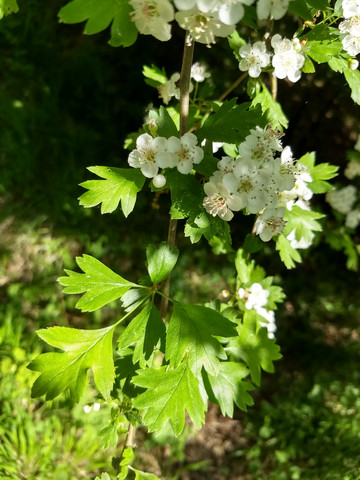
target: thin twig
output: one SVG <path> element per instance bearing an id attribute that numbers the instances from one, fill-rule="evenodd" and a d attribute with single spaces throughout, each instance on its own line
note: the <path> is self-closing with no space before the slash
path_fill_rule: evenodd
<path id="1" fill-rule="evenodd" d="M 222 101 L 248 76 L 248 72 L 244 72 L 222 95 L 218 98 L 218 101 Z"/>
<path id="2" fill-rule="evenodd" d="M 183 57 L 182 65 L 179 82 L 180 96 L 180 136 L 184 135 L 188 130 L 189 105 L 190 95 L 189 97 L 190 83 L 190 78 L 191 68 L 193 61 L 194 45 L 194 41 L 190 35 L 186 34 Z M 168 309 L 168 298 L 170 291 L 170 275 L 164 281 L 162 292 L 166 295 L 161 297 L 160 312 L 161 317 L 165 322 Z M 174 248 L 176 244 L 176 240 L 177 220 L 170 218 L 167 241 L 170 248 Z"/>

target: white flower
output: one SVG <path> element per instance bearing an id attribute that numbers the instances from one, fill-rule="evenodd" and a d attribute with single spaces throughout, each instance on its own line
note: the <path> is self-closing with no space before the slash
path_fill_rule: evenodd
<path id="1" fill-rule="evenodd" d="M 171 27 L 169 23 L 174 19 L 174 8 L 169 0 L 129 0 L 129 4 L 133 7 L 134 11 L 131 13 L 131 17 L 140 33 L 147 35 L 152 35 L 159 40 L 164 41 L 168 41 L 171 37 Z"/>
<path id="2" fill-rule="evenodd" d="M 299 80 L 301 76 L 301 69 L 303 66 L 305 61 L 305 57 L 299 53 L 301 47 L 298 39 L 291 40 L 286 38 L 282 39 L 280 35 L 276 33 L 271 40 L 271 44 L 274 49 L 274 55 L 272 59 L 272 64 L 274 68 L 274 75 L 281 80 L 288 76 L 289 81 L 295 82 Z"/>
<path id="3" fill-rule="evenodd" d="M 159 96 L 162 98 L 164 103 L 168 104 L 172 97 L 179 99 L 180 97 L 180 90 L 177 83 L 180 78 L 180 73 L 176 72 L 170 78 L 165 84 L 158 87 Z M 189 93 L 191 93 L 194 87 L 191 81 L 189 87 Z"/>
<path id="4" fill-rule="evenodd" d="M 238 159 L 233 173 L 226 173 L 223 177 L 223 182 L 226 188 L 232 193 L 238 194 L 244 208 L 246 208 L 249 213 L 256 213 L 263 209 L 267 204 L 272 202 L 268 195 L 271 195 L 270 186 L 271 180 L 269 175 L 265 169 L 259 170 L 253 161 L 245 159 Z"/>
<path id="5" fill-rule="evenodd" d="M 360 210 L 356 209 L 357 210 L 353 210 L 347 213 L 345 223 L 346 226 L 353 229 L 357 228 L 357 227 L 360 223 Z"/>
<path id="6" fill-rule="evenodd" d="M 177 86 L 176 83 L 180 78 L 180 74 L 176 71 L 164 85 L 160 85 L 158 88 L 159 95 L 162 99 L 165 104 L 167 105 L 173 96 L 178 99 L 180 98 L 180 90 Z"/>
<path id="7" fill-rule="evenodd" d="M 245 139 L 245 141 L 240 144 L 238 149 L 239 153 L 239 156 L 243 158 L 261 161 L 266 161 L 272 159 L 276 151 L 282 151 L 281 141 L 279 140 L 282 134 L 272 129 L 269 125 L 264 128 L 258 127 L 255 129 L 250 130 L 250 134 Z"/>
<path id="8" fill-rule="evenodd" d="M 137 138 L 136 145 L 137 148 L 130 153 L 128 159 L 129 165 L 134 168 L 140 168 L 144 176 L 148 178 L 152 178 L 157 175 L 159 166 L 158 163 L 159 159 L 169 157 L 167 150 L 167 140 L 163 137 L 158 137 L 154 138 L 146 133 L 141 135 Z"/>
<path id="9" fill-rule="evenodd" d="M 344 18 L 349 18 L 355 16 L 359 16 L 360 14 L 360 1 L 358 0 L 343 0 L 342 2 L 342 6 L 343 14 Z"/>
<path id="10" fill-rule="evenodd" d="M 348 61 L 348 66 L 350 70 L 357 70 L 359 66 L 359 64 L 358 60 L 354 59 L 355 58 L 350 58 Z"/>
<path id="11" fill-rule="evenodd" d="M 277 327 L 275 321 L 275 312 L 271 310 L 266 310 L 266 309 L 262 307 L 257 310 L 257 313 L 263 317 L 268 322 L 260 322 L 261 326 L 266 328 L 268 333 L 268 338 L 272 339 L 275 338 L 274 332 L 275 333 L 277 329 Z"/>
<path id="12" fill-rule="evenodd" d="M 253 309 L 257 310 L 267 305 L 268 299 L 270 292 L 262 287 L 262 285 L 258 283 L 253 283 L 250 288 L 247 289 L 247 299 L 245 304 L 245 308 L 249 310 Z"/>
<path id="13" fill-rule="evenodd" d="M 350 160 L 344 172 L 344 175 L 349 179 L 354 179 L 355 177 L 360 175 L 360 162 L 359 162 L 355 160 Z"/>
<path id="14" fill-rule="evenodd" d="M 257 7 L 257 15 L 259 20 L 263 20 L 267 19 L 271 16 L 276 20 L 282 18 L 286 13 L 288 8 L 289 0 L 258 0 Z"/>
<path id="15" fill-rule="evenodd" d="M 186 10 L 180 11 L 175 14 L 175 18 L 180 27 L 188 31 L 195 41 L 206 44 L 215 43 L 215 36 L 224 37 L 230 35 L 234 30 L 234 25 L 226 25 L 222 22 L 220 20 L 216 12 L 214 13 L 205 13 L 196 8 L 192 8 L 191 10 Z"/>
<path id="16" fill-rule="evenodd" d="M 194 164 L 200 163 L 204 156 L 204 152 L 202 148 L 197 145 L 197 138 L 193 133 L 188 132 L 181 137 L 180 139 L 173 136 L 168 139 L 167 144 L 167 148 L 172 158 L 168 165 L 161 165 L 163 168 L 176 166 L 179 172 L 183 174 L 188 174 L 192 169 Z"/>
<path id="17" fill-rule="evenodd" d="M 220 183 L 217 184 L 210 182 L 204 184 L 204 190 L 207 196 L 203 201 L 203 205 L 206 210 L 210 215 L 214 216 L 218 216 L 226 221 L 230 221 L 233 217 L 233 211 L 239 211 L 242 207 L 241 202 L 237 195 L 232 195 L 225 187 L 224 185 Z"/>
<path id="18" fill-rule="evenodd" d="M 268 241 L 275 235 L 280 235 L 285 227 L 285 223 L 284 216 L 286 211 L 284 207 L 279 207 L 277 208 L 266 208 L 262 214 L 257 217 L 255 224 L 256 232 L 264 242 Z"/>
<path id="19" fill-rule="evenodd" d="M 239 69 L 242 71 L 248 71 L 250 77 L 256 78 L 261 74 L 262 68 L 266 67 L 270 62 L 270 55 L 266 51 L 266 47 L 265 42 L 258 41 L 251 45 L 244 45 L 239 49 L 239 54 L 242 58 L 239 64 Z"/>
<path id="20" fill-rule="evenodd" d="M 342 40 L 343 47 L 345 51 L 349 53 L 350 55 L 354 56 L 360 53 L 360 16 L 355 16 L 345 20 L 339 24 L 339 29 L 341 33 L 348 33 Z"/>
<path id="21" fill-rule="evenodd" d="M 357 199 L 357 188 L 353 185 L 349 185 L 345 187 L 337 190 L 333 190 L 326 193 L 326 200 L 330 205 L 334 209 L 344 214 L 346 214 L 350 212 L 354 203 Z"/>
<path id="22" fill-rule="evenodd" d="M 197 82 L 203 82 L 205 79 L 210 77 L 211 75 L 210 73 L 206 71 L 206 67 L 198 62 L 197 62 L 192 65 L 191 70 L 190 76 Z"/>
<path id="23" fill-rule="evenodd" d="M 309 232 L 309 240 L 307 240 L 303 237 L 301 237 L 299 241 L 296 238 L 296 232 L 294 228 L 286 238 L 290 241 L 290 244 L 292 248 L 297 249 L 305 249 L 309 248 L 312 244 L 312 241 L 315 236 L 314 232 Z"/>

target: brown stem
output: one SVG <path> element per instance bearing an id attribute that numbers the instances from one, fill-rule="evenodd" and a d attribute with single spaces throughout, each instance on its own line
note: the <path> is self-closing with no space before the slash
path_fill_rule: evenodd
<path id="1" fill-rule="evenodd" d="M 182 65 L 179 82 L 180 96 L 180 136 L 184 135 L 188 130 L 189 104 L 190 77 L 192 62 L 193 64 L 194 41 L 188 33 L 186 35 L 183 56 Z M 160 313 L 161 317 L 165 322 L 168 309 L 168 298 L 170 291 L 170 276 L 168 276 L 164 282 L 162 292 L 167 296 L 162 296 L 160 307 Z M 170 218 L 167 241 L 170 248 L 174 248 L 176 244 L 176 238 L 177 220 Z"/>
<path id="2" fill-rule="evenodd" d="M 277 97 L 277 89 L 278 85 L 277 78 L 276 76 L 271 74 L 270 76 L 271 88 L 272 99 L 276 101 Z"/>
<path id="3" fill-rule="evenodd" d="M 226 91 L 218 98 L 218 101 L 222 101 L 246 78 L 248 74 L 248 72 L 244 72 Z"/>

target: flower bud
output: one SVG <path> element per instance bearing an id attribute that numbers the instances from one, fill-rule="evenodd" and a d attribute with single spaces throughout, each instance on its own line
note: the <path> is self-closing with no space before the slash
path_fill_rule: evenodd
<path id="1" fill-rule="evenodd" d="M 153 183 L 156 188 L 162 188 L 166 183 L 166 179 L 164 175 L 160 174 L 157 174 L 153 179 Z"/>

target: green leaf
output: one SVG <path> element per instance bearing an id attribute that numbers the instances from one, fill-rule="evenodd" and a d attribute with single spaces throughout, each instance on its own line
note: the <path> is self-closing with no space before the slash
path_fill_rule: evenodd
<path id="1" fill-rule="evenodd" d="M 294 249 L 291 245 L 289 240 L 285 236 L 281 235 L 276 239 L 276 250 L 279 250 L 280 257 L 286 268 L 291 269 L 295 267 L 295 262 L 301 263 L 302 259 L 298 250 Z"/>
<path id="2" fill-rule="evenodd" d="M 112 423 L 102 429 L 99 433 L 99 435 L 101 442 L 103 448 L 108 448 L 111 446 L 116 447 L 118 443 L 118 438 L 117 425 L 114 423 Z"/>
<path id="3" fill-rule="evenodd" d="M 215 142 L 238 143 L 242 142 L 249 133 L 251 129 L 257 126 L 265 126 L 266 120 L 259 109 L 253 108 L 249 109 L 249 103 L 244 103 L 240 105 L 236 105 L 236 97 L 229 101 L 225 101 L 217 111 L 209 116 L 196 133 L 199 143 L 205 139 Z"/>
<path id="4" fill-rule="evenodd" d="M 182 175 L 175 169 L 171 169 L 167 174 L 167 186 L 170 188 L 172 205 L 170 211 L 171 217 L 175 219 L 181 219 L 198 215 L 204 211 L 202 205 L 204 194 L 203 186 L 199 183 L 193 175 Z"/>
<path id="5" fill-rule="evenodd" d="M 349 68 L 348 66 L 348 62 L 345 58 L 341 57 L 337 57 L 333 56 L 328 62 L 329 65 L 332 70 L 336 72 L 340 72 L 342 73 Z"/>
<path id="6" fill-rule="evenodd" d="M 221 362 L 219 371 L 216 376 L 208 375 L 209 382 L 211 386 L 214 395 L 220 406 L 222 414 L 233 418 L 234 402 L 238 405 L 239 408 L 246 411 L 247 409 L 247 405 L 253 405 L 254 403 L 253 399 L 247 392 L 255 388 L 248 382 L 243 381 L 243 378 L 249 374 L 249 371 L 243 364 L 234 362 Z"/>
<path id="7" fill-rule="evenodd" d="M 318 11 L 323 11 L 330 7 L 330 4 L 328 0 L 307 0 L 308 5 Z"/>
<path id="8" fill-rule="evenodd" d="M 254 283 L 260 283 L 265 277 L 265 272 L 260 266 L 256 265 L 254 260 L 249 260 L 246 252 L 242 249 L 238 249 L 235 259 L 235 266 L 237 271 L 237 275 L 241 285 L 245 287 L 252 285 Z"/>
<path id="9" fill-rule="evenodd" d="M 155 474 L 144 472 L 131 467 L 131 469 L 135 474 L 135 480 L 161 480 Z"/>
<path id="10" fill-rule="evenodd" d="M 101 474 L 101 477 L 98 477 L 98 476 L 94 479 L 97 480 L 111 480 L 111 479 L 108 473 L 105 472 Z"/>
<path id="11" fill-rule="evenodd" d="M 17 13 L 19 10 L 19 8 L 16 0 L 2 0 L 0 3 L 0 19 L 1 19 L 5 16 L 9 15 L 11 13 Z"/>
<path id="12" fill-rule="evenodd" d="M 111 38 L 109 42 L 110 46 L 131 46 L 136 40 L 138 32 L 130 17 L 130 13 L 132 9 L 128 2 L 124 0 L 73 0 L 62 8 L 59 13 L 59 18 L 61 22 L 72 24 L 87 21 L 84 31 L 84 33 L 89 35 L 98 33 L 104 30 L 112 24 L 111 29 Z"/>
<path id="13" fill-rule="evenodd" d="M 134 400 L 134 407 L 145 411 L 143 418 L 150 431 L 161 430 L 169 419 L 176 437 L 183 431 L 185 424 L 185 410 L 187 410 L 189 416 L 196 427 L 200 428 L 205 419 L 205 404 L 200 394 L 198 381 L 192 372 L 188 362 L 183 362 L 174 369 L 164 366 L 159 369 L 151 368 L 143 370 L 139 370 L 137 376 L 132 379 L 134 384 L 148 389 Z"/>
<path id="14" fill-rule="evenodd" d="M 313 73 L 315 72 L 315 68 L 313 63 L 311 59 L 307 56 L 305 58 L 305 62 L 303 67 L 302 70 L 305 73 Z"/>
<path id="15" fill-rule="evenodd" d="M 335 41 L 331 40 L 325 41 L 309 40 L 306 45 L 306 51 L 307 55 L 311 57 L 315 62 L 319 63 L 323 63 L 327 62 L 337 55 L 342 51 L 342 43 L 339 41 Z"/>
<path id="16" fill-rule="evenodd" d="M 126 447 L 123 452 L 122 455 L 122 459 L 120 463 L 121 469 L 121 470 L 117 477 L 118 480 L 125 480 L 127 477 L 130 463 L 134 460 L 135 455 L 133 449 L 130 447 Z"/>
<path id="17" fill-rule="evenodd" d="M 108 303 L 117 299 L 123 295 L 132 287 L 136 285 L 126 280 L 119 275 L 115 273 L 101 262 L 93 257 L 88 255 L 83 255 L 83 257 L 77 257 L 76 261 L 78 265 L 84 273 L 79 273 L 69 270 L 65 270 L 68 276 L 60 277 L 58 280 L 61 285 L 65 287 L 63 291 L 68 294 L 76 294 L 86 292 L 77 303 L 76 307 L 80 309 L 84 312 L 89 311 L 93 311 L 100 308 Z"/>
<path id="18" fill-rule="evenodd" d="M 313 237 L 313 231 L 322 231 L 322 226 L 317 220 L 324 217 L 325 215 L 314 211 L 301 209 L 300 207 L 295 205 L 291 210 L 286 211 L 285 217 L 286 225 L 283 234 L 285 236 L 289 235 L 295 229 L 295 236 L 296 240 L 306 239 L 304 240 L 311 242 Z"/>
<path id="19" fill-rule="evenodd" d="M 344 72 L 345 78 L 351 90 L 351 97 L 354 101 L 356 103 L 360 105 L 360 71 L 358 70 L 345 70 Z"/>
<path id="20" fill-rule="evenodd" d="M 227 37 L 228 39 L 229 45 L 233 52 L 236 58 L 240 63 L 241 59 L 241 58 L 239 54 L 239 49 L 240 49 L 242 45 L 246 44 L 245 40 L 241 37 L 237 31 L 238 30 L 234 30 L 234 31 L 231 35 Z"/>
<path id="21" fill-rule="evenodd" d="M 79 199 L 81 205 L 87 208 L 93 207 L 101 203 L 101 213 L 111 213 L 116 209 L 121 201 L 121 207 L 125 217 L 126 217 L 133 211 L 136 201 L 137 194 L 142 188 L 145 182 L 145 178 L 139 169 L 123 169 L 111 167 L 94 166 L 96 167 L 88 167 L 88 170 L 106 180 L 90 180 L 79 184 L 88 190 Z"/>
<path id="22" fill-rule="evenodd" d="M 235 339 L 230 340 L 228 350 L 237 358 L 241 358 L 249 367 L 252 380 L 256 385 L 260 385 L 261 369 L 270 373 L 274 372 L 273 361 L 277 360 L 281 358 L 280 349 L 273 339 L 268 338 L 266 328 L 259 326 L 258 315 L 254 310 L 247 310 L 244 315 L 242 324 L 239 328 L 239 336 Z"/>
<path id="23" fill-rule="evenodd" d="M 158 249 L 155 245 L 149 245 L 146 250 L 146 254 L 148 263 L 148 270 L 150 277 L 154 285 L 161 283 L 170 274 L 174 267 L 178 259 L 179 251 L 177 248 L 170 248 L 167 242 L 162 242 Z"/>
<path id="24" fill-rule="evenodd" d="M 154 87 L 159 87 L 157 86 L 162 85 L 166 84 L 167 78 L 164 69 L 160 70 L 159 68 L 154 65 L 151 65 L 151 67 L 144 65 L 143 68 L 143 74 L 146 79 L 145 82 Z"/>
<path id="25" fill-rule="evenodd" d="M 280 103 L 274 100 L 270 92 L 266 86 L 262 81 L 261 83 L 261 88 L 252 101 L 252 106 L 260 105 L 263 113 L 265 114 L 268 120 L 272 125 L 275 128 L 281 129 L 281 127 L 288 128 L 288 120 L 281 107 Z"/>
<path id="26" fill-rule="evenodd" d="M 326 181 L 335 177 L 337 173 L 339 167 L 337 166 L 326 163 L 315 165 L 315 152 L 311 152 L 306 154 L 299 159 L 299 162 L 306 166 L 308 169 L 313 181 L 307 183 L 308 187 L 316 194 L 321 193 L 325 193 L 333 189 L 333 187 L 330 183 Z"/>
<path id="27" fill-rule="evenodd" d="M 179 133 L 176 125 L 173 120 L 168 111 L 165 107 L 161 106 L 158 112 L 154 110 L 150 110 L 150 118 L 156 122 L 157 126 L 157 135 L 163 137 L 168 138 L 172 136 L 179 137 Z"/>
<path id="28" fill-rule="evenodd" d="M 311 21 L 313 20 L 313 16 L 312 14 L 309 10 L 307 4 L 304 0 L 294 0 L 290 2 L 289 3 L 288 11 L 296 15 L 305 20 L 309 20 Z"/>
<path id="29" fill-rule="evenodd" d="M 220 239 L 227 250 L 230 249 L 231 241 L 230 228 L 229 223 L 223 220 L 219 216 L 214 217 L 210 215 L 207 212 L 203 211 L 199 215 L 190 218 L 186 223 L 184 232 L 186 237 L 190 237 L 191 243 L 197 243 L 201 238 L 203 236 L 211 243 L 215 237 Z"/>
<path id="30" fill-rule="evenodd" d="M 121 335 L 118 340 L 118 345 L 121 350 L 135 344 L 135 347 L 133 355 L 133 363 L 139 362 L 140 367 L 145 367 L 154 352 L 154 348 L 160 343 L 161 346 L 165 345 L 165 325 L 162 320 L 157 309 L 150 301 L 137 316 L 133 318 Z"/>
<path id="31" fill-rule="evenodd" d="M 68 388 L 72 399 L 78 402 L 84 390 L 87 378 L 87 369 L 92 368 L 95 385 L 106 400 L 109 400 L 115 376 L 112 348 L 113 331 L 116 325 L 101 329 L 93 330 L 79 330 L 66 327 L 51 327 L 37 332 L 40 338 L 50 345 L 63 350 L 63 353 L 44 353 L 30 363 L 28 369 L 41 372 L 34 384 L 32 390 L 32 396 L 37 397 L 45 394 L 48 401 L 54 399 Z"/>
<path id="32" fill-rule="evenodd" d="M 217 311 L 202 306 L 182 304 L 175 302 L 174 309 L 167 332 L 166 343 L 165 358 L 170 361 L 170 365 L 174 367 L 178 366 L 187 354 L 193 372 L 198 376 L 203 366 L 206 371 L 212 375 L 216 375 L 219 370 L 219 358 L 223 360 L 228 359 L 221 344 L 214 336 L 229 337 L 236 335 L 235 325 Z"/>

